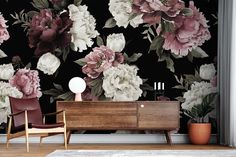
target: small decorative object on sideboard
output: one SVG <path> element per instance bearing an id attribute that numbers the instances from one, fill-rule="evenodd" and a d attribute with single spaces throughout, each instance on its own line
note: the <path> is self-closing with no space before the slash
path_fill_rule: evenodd
<path id="1" fill-rule="evenodd" d="M 162 96 L 164 96 L 165 92 L 164 94 L 165 90 L 164 92 L 165 88 L 164 82 L 158 82 L 157 85 L 155 81 L 154 83 L 154 99 L 156 102 L 157 98 L 157 97 Z"/>
<path id="2" fill-rule="evenodd" d="M 82 101 L 81 93 L 85 90 L 86 86 L 86 84 L 84 80 L 82 78 L 78 77 L 76 77 L 72 78 L 69 82 L 69 86 L 68 84 L 70 90 L 74 93 L 75 93 L 75 101 Z"/>

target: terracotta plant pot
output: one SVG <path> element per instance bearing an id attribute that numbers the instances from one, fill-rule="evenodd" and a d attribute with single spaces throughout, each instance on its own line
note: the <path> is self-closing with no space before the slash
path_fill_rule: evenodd
<path id="1" fill-rule="evenodd" d="M 211 130 L 211 123 L 190 123 L 188 126 L 188 132 L 189 138 L 192 144 L 198 144 L 202 145 L 204 144 L 208 144 L 209 140 L 210 140 Z"/>

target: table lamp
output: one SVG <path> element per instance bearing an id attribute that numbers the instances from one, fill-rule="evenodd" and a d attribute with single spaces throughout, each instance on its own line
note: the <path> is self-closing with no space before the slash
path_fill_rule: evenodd
<path id="1" fill-rule="evenodd" d="M 74 93 L 75 93 L 75 101 L 82 101 L 81 93 L 85 90 L 86 86 L 86 84 L 84 80 L 82 78 L 78 77 L 74 77 L 69 81 L 69 85 L 68 85 L 70 90 Z"/>

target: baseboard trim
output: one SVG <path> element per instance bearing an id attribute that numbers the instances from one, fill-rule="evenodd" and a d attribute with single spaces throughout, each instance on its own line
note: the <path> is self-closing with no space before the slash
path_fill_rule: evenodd
<path id="1" fill-rule="evenodd" d="M 143 144 L 148 143 L 152 144 L 159 143 L 166 143 L 165 135 L 161 134 L 72 134 L 71 137 L 70 143 L 81 143 L 85 144 L 98 143 L 115 143 L 120 144 L 118 143 Z M 172 142 L 178 144 L 185 144 L 189 143 L 189 142 L 187 134 L 171 134 Z M 43 139 L 43 143 L 63 143 L 63 135 L 57 135 L 49 137 Z M 25 143 L 25 139 L 24 137 L 21 137 L 10 140 L 10 143 Z M 30 143 L 39 143 L 39 137 L 30 137 L 29 139 Z M 6 135 L 4 134 L 0 134 L 0 143 L 5 143 L 6 141 Z M 211 137 L 210 142 L 211 144 L 215 144 L 217 140 L 216 141 L 216 136 L 214 133 Z"/>

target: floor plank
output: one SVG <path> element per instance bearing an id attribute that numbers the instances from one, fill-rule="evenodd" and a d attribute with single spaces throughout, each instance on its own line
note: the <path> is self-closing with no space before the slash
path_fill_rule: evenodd
<path id="1" fill-rule="evenodd" d="M 218 149 L 216 150 L 223 149 L 234 149 L 236 148 L 225 147 L 227 146 L 211 145 L 201 145 L 181 144 L 168 145 L 166 144 L 69 144 L 68 149 L 99 150 L 177 150 L 186 150 L 207 149 L 211 150 Z M 26 152 L 26 148 L 25 144 L 21 144 L 13 143 L 14 144 L 10 144 L 8 149 L 7 149 L 5 144 L 0 144 L 0 156 L 3 157 L 15 157 L 13 156 L 22 157 L 43 157 L 57 149 L 64 149 L 64 146 L 61 144 L 42 144 L 41 146 L 38 144 L 30 144 L 30 152 L 28 153 Z"/>

